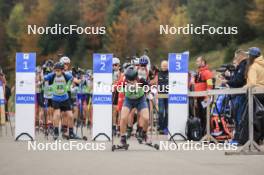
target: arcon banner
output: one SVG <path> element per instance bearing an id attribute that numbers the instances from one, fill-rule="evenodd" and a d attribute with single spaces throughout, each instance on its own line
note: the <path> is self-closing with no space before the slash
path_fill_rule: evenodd
<path id="1" fill-rule="evenodd" d="M 16 106 L 15 104 L 16 109 L 15 132 L 15 137 L 17 141 L 19 139 L 24 140 L 31 140 L 35 138 L 35 101 L 36 103 L 35 96 L 35 81 L 36 57 L 36 53 L 17 53 L 16 56 Z"/>
<path id="2" fill-rule="evenodd" d="M 185 52 L 183 53 L 169 53 L 169 102 L 168 123 L 168 127 L 169 131 L 172 135 L 168 137 L 175 137 L 175 139 L 179 139 L 186 138 L 185 132 L 188 115 L 188 70 L 189 52 Z"/>

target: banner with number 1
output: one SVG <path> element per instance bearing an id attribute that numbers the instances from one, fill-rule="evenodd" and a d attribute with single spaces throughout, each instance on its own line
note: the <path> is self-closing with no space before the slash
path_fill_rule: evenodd
<path id="1" fill-rule="evenodd" d="M 31 139 L 31 140 L 35 138 L 35 80 L 36 58 L 36 53 L 17 53 L 16 56 L 16 111 L 15 130 L 15 134 L 16 140 L 18 139 L 27 140 Z"/>

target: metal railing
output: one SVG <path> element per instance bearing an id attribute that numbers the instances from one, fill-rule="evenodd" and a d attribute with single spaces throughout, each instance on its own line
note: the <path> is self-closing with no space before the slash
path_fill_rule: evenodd
<path id="1" fill-rule="evenodd" d="M 254 88 L 235 88 L 217 89 L 205 91 L 193 92 L 192 91 L 188 93 L 189 98 L 190 97 L 206 97 L 204 96 L 211 97 L 217 95 L 230 95 L 247 94 L 248 98 L 248 114 L 249 120 L 248 118 L 249 138 L 248 140 L 241 148 L 234 152 L 228 152 L 224 153 L 227 155 L 244 154 L 264 154 L 264 152 L 260 147 L 254 140 L 254 129 L 253 120 L 254 106 L 253 96 L 257 94 L 264 94 L 264 88 L 256 87 Z M 218 141 L 211 135 L 210 130 L 210 106 L 208 103 L 207 107 L 206 126 L 206 134 L 202 139 L 202 141 L 206 141 L 218 143 Z"/>

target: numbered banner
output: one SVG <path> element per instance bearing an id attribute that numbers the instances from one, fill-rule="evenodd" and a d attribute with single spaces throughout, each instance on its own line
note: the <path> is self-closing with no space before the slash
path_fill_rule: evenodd
<path id="1" fill-rule="evenodd" d="M 16 104 L 15 106 L 16 110 L 15 131 L 15 135 L 17 141 L 19 139 L 24 140 L 30 140 L 35 139 L 35 85 L 35 81 L 36 57 L 36 53 L 16 53 Z"/>
<path id="2" fill-rule="evenodd" d="M 93 68 L 94 72 L 93 77 L 93 101 L 92 99 L 93 105 L 93 121 L 92 136 L 94 140 L 98 140 L 103 141 L 112 139 L 112 83 L 112 61 L 113 55 L 111 54 L 93 54 Z"/>
<path id="3" fill-rule="evenodd" d="M 185 52 L 183 53 L 169 53 L 169 100 L 168 123 L 168 128 L 172 135 L 176 139 L 181 139 L 186 138 L 185 130 L 186 124 L 188 117 L 188 68 L 189 56 L 189 52 Z"/>
<path id="4" fill-rule="evenodd" d="M 4 89 L 4 85 L 2 81 L 0 79 L 0 123 L 1 125 L 5 124 L 5 104 Z"/>

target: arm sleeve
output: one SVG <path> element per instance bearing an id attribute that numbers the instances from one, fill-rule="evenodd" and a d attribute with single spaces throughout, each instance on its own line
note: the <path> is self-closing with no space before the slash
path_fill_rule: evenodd
<path id="1" fill-rule="evenodd" d="M 72 81 L 73 80 L 73 76 L 72 75 L 67 73 L 68 74 L 65 74 L 66 79 L 67 77 L 67 81 Z"/>
<path id="2" fill-rule="evenodd" d="M 238 73 L 238 74 L 234 76 L 235 77 L 226 83 L 231 87 L 235 88 L 242 87 L 244 84 L 244 78 L 245 80 L 244 75 L 243 73 Z"/>
<path id="3" fill-rule="evenodd" d="M 257 73 L 255 68 L 251 66 L 251 68 L 249 68 L 248 74 L 247 78 L 248 76 L 247 81 L 247 86 L 253 86 L 257 84 Z"/>
<path id="4" fill-rule="evenodd" d="M 232 79 L 228 81 L 227 84 L 231 87 L 236 88 L 244 86 L 246 81 L 245 78 L 245 74 L 246 66 L 247 64 L 245 63 L 247 62 L 243 63 L 242 64 L 239 68 L 237 72 Z"/>
<path id="5" fill-rule="evenodd" d="M 50 81 L 52 77 L 54 74 L 55 73 L 50 73 L 46 75 L 45 74 L 44 79 L 46 81 Z"/>
<path id="6" fill-rule="evenodd" d="M 204 75 L 204 80 L 205 80 L 207 85 L 207 89 L 212 89 L 213 87 L 213 73 L 211 71 L 207 70 L 204 74 L 203 77 Z"/>
<path id="7" fill-rule="evenodd" d="M 205 71 L 203 75 L 205 80 L 207 81 L 208 80 L 213 78 L 213 73 L 211 71 L 207 70 L 208 71 Z"/>

